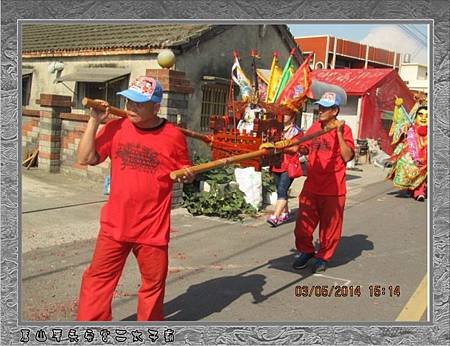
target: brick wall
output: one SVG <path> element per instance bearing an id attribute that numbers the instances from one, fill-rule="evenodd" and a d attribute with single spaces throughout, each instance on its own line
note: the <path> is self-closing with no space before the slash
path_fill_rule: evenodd
<path id="1" fill-rule="evenodd" d="M 83 176 L 102 183 L 110 171 L 110 159 L 96 166 L 82 166 L 76 163 L 76 152 L 81 137 L 85 130 L 89 116 L 82 114 L 71 113 L 67 106 L 71 104 L 70 97 L 44 94 L 37 102 L 45 110 L 39 111 L 26 109 L 22 109 L 22 150 L 24 157 L 35 149 L 39 148 L 38 169 L 42 169 L 50 173 L 61 173 Z M 160 115 L 173 121 L 177 114 L 185 115 L 187 107 L 187 95 L 173 92 L 165 93 L 163 100 L 164 108 Z M 182 202 L 182 184 L 175 183 L 173 189 L 172 207 L 178 207 Z M 185 83 L 182 89 L 186 89 Z"/>
<path id="2" fill-rule="evenodd" d="M 146 75 L 155 78 L 159 80 L 164 91 L 163 98 L 161 102 L 160 113 L 159 111 L 160 116 L 165 118 L 172 122 L 180 121 L 181 123 L 185 123 L 188 115 L 188 102 L 189 94 L 193 92 L 193 89 L 190 82 L 186 77 L 185 72 L 166 69 L 146 69 Z"/>
<path id="3" fill-rule="evenodd" d="M 40 116 L 36 116 L 36 112 L 32 112 L 27 115 L 23 115 L 22 118 L 22 160 L 23 160 L 36 149 L 38 148 L 39 144 L 39 128 Z"/>
<path id="4" fill-rule="evenodd" d="M 63 119 L 61 129 L 61 145 L 60 166 L 61 172 L 87 177 L 97 181 L 104 181 L 105 176 L 109 175 L 110 169 L 110 160 L 108 159 L 96 166 L 83 166 L 76 163 L 76 154 L 79 142 L 85 130 L 88 118 L 86 116 L 79 114 L 62 114 L 61 116 Z"/>

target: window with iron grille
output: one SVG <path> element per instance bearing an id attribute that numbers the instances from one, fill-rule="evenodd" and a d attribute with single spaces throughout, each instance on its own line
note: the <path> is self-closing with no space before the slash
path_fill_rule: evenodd
<path id="1" fill-rule="evenodd" d="M 319 111 L 318 109 L 314 109 L 313 112 L 313 120 L 314 122 L 319 120 Z"/>
<path id="2" fill-rule="evenodd" d="M 209 131 L 209 117 L 212 115 L 226 115 L 226 107 L 228 95 L 228 85 L 214 84 L 204 84 L 202 87 L 203 95 L 202 99 L 201 120 L 201 131 Z"/>
<path id="3" fill-rule="evenodd" d="M 129 75 L 125 75 L 105 82 L 86 82 L 76 81 L 76 108 L 83 108 L 82 103 L 81 104 L 83 98 L 86 97 L 93 99 L 98 99 L 105 100 L 111 105 L 118 108 L 125 108 L 125 99 L 119 95 L 117 95 L 117 92 L 124 90 L 128 88 L 129 80 Z"/>

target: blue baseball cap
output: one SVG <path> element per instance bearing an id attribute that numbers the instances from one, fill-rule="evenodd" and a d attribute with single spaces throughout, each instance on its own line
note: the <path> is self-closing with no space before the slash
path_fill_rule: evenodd
<path id="1" fill-rule="evenodd" d="M 144 102 L 160 103 L 162 99 L 163 94 L 163 90 L 161 85 L 159 81 L 151 77 L 144 76 L 140 76 L 133 81 L 128 89 L 117 93 L 119 95 L 121 95 L 137 103 L 146 103 Z"/>
<path id="2" fill-rule="evenodd" d="M 317 104 L 322 106 L 325 107 L 340 106 L 341 101 L 341 97 L 337 94 L 333 92 L 327 92 L 323 94 L 319 101 L 314 102 L 314 104 Z"/>

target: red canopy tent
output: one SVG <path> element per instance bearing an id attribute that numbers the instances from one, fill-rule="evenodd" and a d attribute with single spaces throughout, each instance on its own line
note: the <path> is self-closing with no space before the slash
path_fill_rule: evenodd
<path id="1" fill-rule="evenodd" d="M 359 117 L 359 128 L 357 134 L 353 134 L 355 138 L 362 139 L 370 138 L 375 139 L 380 139 L 382 150 L 388 153 L 392 153 L 392 148 L 390 144 L 390 139 L 388 135 L 391 122 L 387 120 L 392 114 L 394 107 L 394 102 L 395 96 L 403 98 L 405 108 L 408 112 L 414 104 L 414 99 L 413 94 L 394 69 L 335 69 L 313 70 L 311 73 L 311 79 L 315 79 L 323 82 L 337 85 L 343 88 L 346 92 L 348 96 L 357 96 L 361 97 L 361 107 Z M 383 127 L 383 119 L 385 119 L 385 123 Z"/>

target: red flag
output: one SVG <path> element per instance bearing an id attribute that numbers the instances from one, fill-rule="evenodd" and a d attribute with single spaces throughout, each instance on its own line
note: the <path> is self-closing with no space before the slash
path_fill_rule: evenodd
<path id="1" fill-rule="evenodd" d="M 312 57 L 311 53 L 304 61 L 289 81 L 280 94 L 276 102 L 276 103 L 284 105 L 290 105 L 297 109 L 299 101 L 303 102 L 305 96 L 308 91 L 311 84 L 311 80 L 309 76 L 310 70 L 309 63 Z"/>

